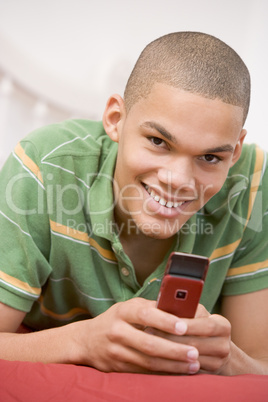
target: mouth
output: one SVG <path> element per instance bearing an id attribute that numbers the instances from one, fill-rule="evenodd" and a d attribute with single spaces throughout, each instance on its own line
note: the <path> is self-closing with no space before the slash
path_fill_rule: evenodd
<path id="1" fill-rule="evenodd" d="M 184 204 L 190 201 L 191 200 L 179 201 L 173 201 L 167 200 L 163 197 L 156 193 L 156 191 L 150 188 L 148 185 L 144 184 L 143 185 L 144 187 L 147 192 L 150 196 L 152 198 L 162 206 L 164 206 L 167 208 L 176 208 L 180 207 Z"/>

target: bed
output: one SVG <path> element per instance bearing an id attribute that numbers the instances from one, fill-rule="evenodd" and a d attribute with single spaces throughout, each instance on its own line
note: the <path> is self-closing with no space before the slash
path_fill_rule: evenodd
<path id="1" fill-rule="evenodd" d="M 167 401 L 165 402 L 180 401 L 195 402 L 200 401 L 233 402 L 253 402 L 268 401 L 268 376 L 254 375 L 242 375 L 229 377 L 201 374 L 190 376 L 172 376 L 117 373 L 104 373 L 90 367 L 62 364 L 49 364 L 0 360 L 0 377 L 1 381 L 0 392 L 0 401 L 4 402 L 15 401 L 76 401 L 74 402 L 85 401 L 95 402 L 100 401 L 123 402 L 127 401 L 148 402 Z"/>

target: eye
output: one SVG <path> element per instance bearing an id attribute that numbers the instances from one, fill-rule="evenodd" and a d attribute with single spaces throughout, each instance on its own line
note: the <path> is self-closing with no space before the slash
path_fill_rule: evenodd
<path id="1" fill-rule="evenodd" d="M 216 164 L 220 162 L 223 159 L 218 156 L 211 154 L 207 154 L 202 157 L 204 161 L 210 164 Z"/>
<path id="2" fill-rule="evenodd" d="M 157 137 L 150 137 L 151 142 L 155 145 L 159 146 L 160 145 L 164 142 L 161 138 Z"/>
<path id="3" fill-rule="evenodd" d="M 150 136 L 152 137 L 148 137 L 149 141 L 155 146 L 160 147 L 166 146 L 166 144 L 164 140 L 158 137 Z"/>

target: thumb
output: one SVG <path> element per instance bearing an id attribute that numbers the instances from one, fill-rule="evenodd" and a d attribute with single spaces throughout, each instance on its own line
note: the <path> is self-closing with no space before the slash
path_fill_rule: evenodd
<path id="1" fill-rule="evenodd" d="M 210 314 L 202 304 L 198 304 L 198 306 L 195 316 L 195 318 L 209 317 L 210 315 Z"/>

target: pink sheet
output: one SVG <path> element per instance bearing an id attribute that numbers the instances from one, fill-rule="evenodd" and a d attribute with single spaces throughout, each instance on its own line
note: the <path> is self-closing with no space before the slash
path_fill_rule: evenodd
<path id="1" fill-rule="evenodd" d="M 142 402 L 156 402 L 160 401 L 169 402 L 176 401 L 197 402 L 201 401 L 226 402 L 268 402 L 268 376 L 246 375 L 227 377 L 200 374 L 192 376 L 172 376 L 108 373 L 103 373 L 88 367 L 60 364 L 50 364 L 23 362 L 15 362 L 0 360 L 0 401 L 6 402 L 13 401 L 66 401 L 79 401 L 102 402 L 106 401 L 117 402 L 133 401 Z"/>

